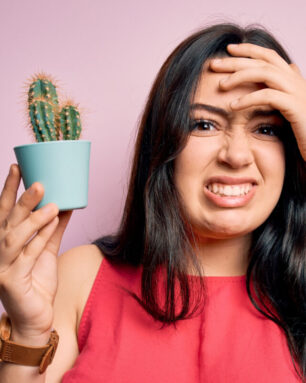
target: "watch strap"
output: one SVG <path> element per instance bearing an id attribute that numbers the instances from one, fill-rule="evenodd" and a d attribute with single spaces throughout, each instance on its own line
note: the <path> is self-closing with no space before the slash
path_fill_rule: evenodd
<path id="1" fill-rule="evenodd" d="M 59 337 L 56 330 L 52 330 L 49 341 L 48 341 L 47 345 L 41 347 L 39 346 L 26 346 L 9 340 L 11 330 L 9 318 L 5 315 L 2 315 L 0 327 L 0 361 L 8 362 L 22 365 L 33 366 L 39 366 L 39 373 L 43 373 L 46 369 L 48 365 L 52 362 L 56 350 L 58 345 Z"/>

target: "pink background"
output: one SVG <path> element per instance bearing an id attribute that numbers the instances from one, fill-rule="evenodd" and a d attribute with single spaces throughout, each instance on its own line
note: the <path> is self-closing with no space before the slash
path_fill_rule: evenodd
<path id="1" fill-rule="evenodd" d="M 306 67 L 306 41 L 305 26 L 306 4 L 305 0 L 295 0 L 287 2 L 261 0 L 250 2 L 239 0 L 222 1 L 180 0 L 157 0 L 153 1 L 135 0 L 90 1 L 80 0 L 9 0 L 0 2 L 0 50 L 1 54 L 0 95 L 1 148 L 0 153 L 0 181 L 2 189 L 10 164 L 17 162 L 12 147 L 33 142 L 25 127 L 27 119 L 24 86 L 26 80 L 38 71 L 46 71 L 59 80 L 63 95 L 72 96 L 80 105 L 83 110 L 83 138 L 92 142 L 89 187 L 89 203 L 87 209 L 75 210 L 62 242 L 60 253 L 72 247 L 88 243 L 100 235 L 109 233 L 116 228 L 119 222 L 127 190 L 128 174 L 139 119 L 152 82 L 159 68 L 168 55 L 180 41 L 199 28 L 216 22 L 231 21 L 246 25 L 250 23 L 263 23 L 282 43 L 304 74 Z M 18 199 L 24 190 L 22 183 L 19 189 Z"/>

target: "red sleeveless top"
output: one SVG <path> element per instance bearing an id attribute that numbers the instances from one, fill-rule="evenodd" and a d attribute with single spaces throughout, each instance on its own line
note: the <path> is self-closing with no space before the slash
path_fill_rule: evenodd
<path id="1" fill-rule="evenodd" d="M 284 334 L 276 324 L 259 313 L 252 305 L 247 295 L 245 284 L 246 276 L 224 277 L 203 277 L 206 288 L 205 308 L 201 314 L 193 318 L 177 322 L 176 330 L 173 326 L 161 328 L 161 323 L 154 320 L 135 300 L 120 288 L 120 285 L 140 295 L 141 267 L 135 268 L 128 266 L 114 266 L 104 257 L 99 269 L 81 319 L 78 336 L 79 354 L 73 368 L 65 373 L 61 383 L 93 383 L 97 382 L 118 383 L 193 383 L 197 382 L 220 383 L 293 383 L 300 382 L 294 370 Z M 199 278 L 194 275 L 188 278 Z"/>

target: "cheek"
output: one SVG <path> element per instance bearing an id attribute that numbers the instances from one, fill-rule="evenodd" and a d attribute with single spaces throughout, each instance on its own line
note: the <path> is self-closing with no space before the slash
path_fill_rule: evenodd
<path id="1" fill-rule="evenodd" d="M 177 187 L 181 194 L 190 194 L 194 188 L 192 189 L 189 187 L 201 184 L 204 179 L 204 171 L 211 161 L 213 157 L 212 150 L 206 147 L 206 144 L 203 148 L 203 142 L 199 139 L 192 137 L 191 136 L 188 143 L 186 146 L 176 159 L 174 164 L 175 172 L 174 180 Z"/>
<path id="2" fill-rule="evenodd" d="M 271 187 L 270 192 L 274 194 L 273 191 L 280 194 L 283 185 L 285 173 L 285 155 L 284 151 L 283 144 L 279 143 L 279 144 L 265 148 L 262 145 L 261 150 L 257 150 L 257 158 L 258 168 L 260 169 L 264 183 Z"/>

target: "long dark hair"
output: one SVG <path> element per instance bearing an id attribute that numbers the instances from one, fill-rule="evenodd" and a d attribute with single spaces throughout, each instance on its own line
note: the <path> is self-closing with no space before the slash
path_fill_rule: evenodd
<path id="1" fill-rule="evenodd" d="M 97 239 L 93 242 L 110 262 L 143 267 L 141 282 L 141 297 L 129 292 L 150 315 L 164 325 L 175 324 L 179 320 L 190 318 L 199 308 L 203 308 L 205 286 L 202 278 L 196 279 L 198 296 L 191 311 L 191 284 L 187 271 L 190 264 L 199 276 L 203 275 L 192 245 L 179 200 L 179 196 L 174 184 L 174 161 L 186 144 L 190 131 L 190 103 L 206 59 L 218 56 L 229 56 L 226 50 L 226 44 L 248 42 L 275 50 L 287 63 L 291 63 L 289 56 L 272 35 L 261 25 L 251 25 L 244 28 L 232 23 L 220 23 L 196 32 L 181 43 L 171 54 L 161 68 L 155 80 L 143 113 L 136 142 L 128 192 L 121 222 L 117 232 Z M 246 282 L 249 297 L 255 307 L 264 315 L 279 325 L 284 331 L 295 367 L 302 378 L 306 373 L 305 315 L 306 309 L 305 234 L 305 165 L 297 146 L 296 141 L 289 124 L 285 141 L 286 167 L 284 186 L 277 205 L 267 220 L 253 232 Z M 164 267 L 166 277 L 164 310 L 158 304 L 156 276 L 160 266 Z M 179 283 L 182 308 L 177 314 L 175 304 L 177 300 L 175 295 L 177 279 Z"/>

